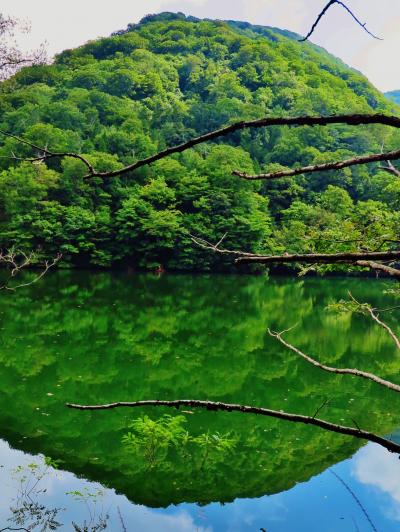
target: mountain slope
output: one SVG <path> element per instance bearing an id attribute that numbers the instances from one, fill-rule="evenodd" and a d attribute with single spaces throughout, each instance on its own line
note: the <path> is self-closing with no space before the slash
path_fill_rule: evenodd
<path id="1" fill-rule="evenodd" d="M 120 264 L 151 269 L 161 263 L 168 268 L 192 270 L 223 269 L 232 262 L 222 256 L 213 256 L 193 245 L 188 234 L 195 234 L 215 242 L 227 231 L 226 246 L 256 251 L 295 250 L 296 246 L 318 248 L 328 232 L 330 241 L 345 223 L 353 241 L 360 237 L 372 240 L 396 226 L 399 195 L 394 178 L 372 166 L 319 175 L 307 180 L 301 176 L 272 184 L 247 183 L 231 175 L 232 170 L 254 171 L 341 159 L 397 144 L 399 135 L 377 127 L 356 128 L 331 126 L 324 128 L 277 128 L 243 132 L 170 158 L 126 176 L 110 180 L 84 179 L 85 169 L 78 160 L 68 159 L 34 165 L 6 158 L 13 152 L 18 158 L 32 155 L 31 149 L 10 138 L 1 140 L 0 152 L 0 247 L 40 248 L 43 254 L 53 255 L 61 249 L 66 264 L 107 266 Z M 285 31 L 236 22 L 202 21 L 176 13 L 144 17 L 142 22 L 116 34 L 61 53 L 53 65 L 27 68 L 0 86 L 0 128 L 57 151 L 76 151 L 85 154 L 99 170 L 113 169 L 233 121 L 271 116 L 353 112 L 390 111 L 392 105 L 360 74 L 311 43 L 299 43 L 296 36 Z M 375 219 L 377 210 L 389 229 L 380 224 L 372 235 L 364 228 L 365 220 Z"/>

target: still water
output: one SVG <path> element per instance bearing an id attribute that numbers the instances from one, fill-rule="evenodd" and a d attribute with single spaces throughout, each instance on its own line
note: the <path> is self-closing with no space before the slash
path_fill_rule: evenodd
<path id="1" fill-rule="evenodd" d="M 395 303 L 384 291 L 388 282 L 365 279 L 309 279 L 238 276 L 129 276 L 105 273 L 59 272 L 48 276 L 45 281 L 13 293 L 2 293 L 0 301 L 0 469 L 1 491 L 0 528 L 24 527 L 30 530 L 63 530 L 196 531 L 329 531 L 400 530 L 400 460 L 377 446 L 310 427 L 235 413 L 159 409 L 89 412 L 68 410 L 65 402 L 92 404 L 123 400 L 190 398 L 237 402 L 311 415 L 328 400 L 318 417 L 397 437 L 400 397 L 370 382 L 322 372 L 288 351 L 265 333 L 268 327 L 279 331 L 298 324 L 286 337 L 298 347 L 329 365 L 362 368 L 399 383 L 400 356 L 391 340 L 383 330 L 363 316 L 333 313 L 325 307 L 346 296 L 349 289 L 358 299 L 383 308 Z"/>

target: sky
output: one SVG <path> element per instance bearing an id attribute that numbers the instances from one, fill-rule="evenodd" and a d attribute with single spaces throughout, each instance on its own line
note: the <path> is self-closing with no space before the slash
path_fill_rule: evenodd
<path id="1" fill-rule="evenodd" d="M 23 49 L 35 48 L 45 41 L 50 55 L 74 47 L 101 36 L 108 36 L 114 31 L 125 28 L 128 24 L 137 22 L 146 14 L 167 11 L 180 11 L 188 15 L 211 18 L 241 20 L 257 24 L 279 27 L 302 34 L 306 34 L 327 0 L 111 0 L 71 0 L 67 2 L 59 0 L 1 0 L 1 13 L 30 20 L 32 28 L 30 35 L 18 37 Z M 400 50 L 400 0 L 347 0 L 347 4 L 372 32 L 384 40 L 375 40 L 358 27 L 340 6 L 333 6 L 317 29 L 311 40 L 365 74 L 376 87 L 383 91 L 400 89 L 400 69 L 397 55 Z"/>

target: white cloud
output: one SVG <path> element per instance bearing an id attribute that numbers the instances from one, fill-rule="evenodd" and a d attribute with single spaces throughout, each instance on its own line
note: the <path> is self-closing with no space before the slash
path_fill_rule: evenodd
<path id="1" fill-rule="evenodd" d="M 363 484 L 371 486 L 383 492 L 391 497 L 393 504 L 386 513 L 390 513 L 390 517 L 400 521 L 400 461 L 397 455 L 390 453 L 382 447 L 376 444 L 369 444 L 358 452 L 355 458 L 352 473 L 358 481 Z"/>

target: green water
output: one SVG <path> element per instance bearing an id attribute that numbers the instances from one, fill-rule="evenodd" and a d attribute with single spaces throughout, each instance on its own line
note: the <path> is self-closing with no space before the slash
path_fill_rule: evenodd
<path id="1" fill-rule="evenodd" d="M 353 455 L 363 442 L 314 428 L 256 416 L 202 411 L 132 410 L 95 412 L 71 411 L 64 406 L 65 402 L 96 403 L 124 400 L 191 398 L 243 403 L 312 415 L 326 399 L 330 400 L 318 417 L 353 426 L 355 421 L 365 429 L 388 435 L 399 427 L 399 396 L 370 382 L 322 372 L 290 352 L 265 333 L 268 326 L 277 331 L 298 324 L 287 337 L 293 343 L 325 363 L 342 367 L 358 367 L 399 383 L 400 358 L 387 334 L 364 316 L 339 315 L 326 311 L 327 304 L 346 296 L 349 288 L 358 299 L 386 307 L 394 302 L 382 293 L 388 282 L 365 279 L 300 279 L 239 276 L 164 276 L 58 272 L 50 274 L 44 281 L 13 293 L 3 293 L 0 300 L 0 437 L 18 449 L 62 460 L 62 468 L 124 494 L 133 502 L 157 508 L 182 502 L 224 502 L 282 492 Z M 154 420 L 165 414 L 185 416 L 185 428 L 192 439 L 202 435 L 219 435 L 235 442 L 228 450 L 207 449 L 192 441 L 184 451 L 174 446 L 157 449 L 151 463 L 142 448 L 129 449 L 121 441 L 133 420 L 146 413 Z"/>

